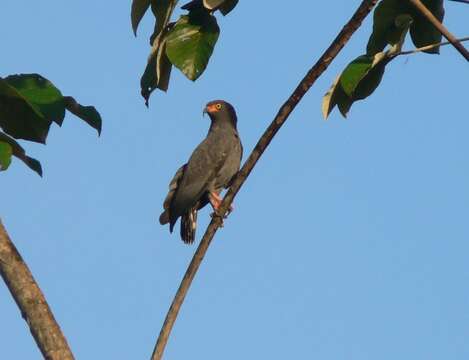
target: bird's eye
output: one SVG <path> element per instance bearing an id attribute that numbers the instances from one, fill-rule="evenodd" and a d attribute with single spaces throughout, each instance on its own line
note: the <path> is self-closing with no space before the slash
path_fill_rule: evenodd
<path id="1" fill-rule="evenodd" d="M 219 103 L 216 104 L 216 109 L 219 110 L 222 108 L 222 105 Z"/>

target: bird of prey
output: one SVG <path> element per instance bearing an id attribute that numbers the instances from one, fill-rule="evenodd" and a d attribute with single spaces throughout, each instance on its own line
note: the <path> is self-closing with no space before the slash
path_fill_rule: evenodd
<path id="1" fill-rule="evenodd" d="M 162 225 L 169 223 L 171 233 L 178 218 L 181 217 L 180 231 L 181 239 L 186 243 L 194 243 L 197 217 L 197 211 L 206 205 L 210 203 L 216 212 L 222 200 L 219 194 L 223 188 L 228 188 L 239 169 L 243 150 L 237 130 L 237 118 L 236 113 L 232 105 L 225 101 L 216 100 L 207 104 L 204 110 L 210 117 L 211 123 L 207 136 L 197 147 L 190 157 L 188 162 L 178 169 L 169 186 L 169 191 L 163 204 L 164 211 L 160 216 L 159 220 Z"/>

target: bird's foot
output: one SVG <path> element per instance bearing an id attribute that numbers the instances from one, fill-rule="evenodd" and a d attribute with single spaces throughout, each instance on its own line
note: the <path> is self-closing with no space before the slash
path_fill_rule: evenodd
<path id="1" fill-rule="evenodd" d="M 231 205 L 226 213 L 227 214 L 220 214 L 219 209 L 223 199 L 220 197 L 218 193 L 214 192 L 210 192 L 209 195 L 209 200 L 214 210 L 214 211 L 211 215 L 212 218 L 216 216 L 220 217 L 222 220 L 221 227 L 223 227 L 223 219 L 226 219 L 231 213 L 234 209 L 233 205 Z"/>
<path id="2" fill-rule="evenodd" d="M 231 204 L 226 214 L 224 215 L 224 219 L 228 218 L 228 217 L 234 210 L 234 206 L 232 205 Z"/>
<path id="3" fill-rule="evenodd" d="M 221 215 L 216 211 L 215 211 L 210 214 L 210 216 L 213 218 L 218 217 L 220 219 L 220 223 L 219 227 L 224 227 L 224 219 L 226 219 L 226 217 Z"/>

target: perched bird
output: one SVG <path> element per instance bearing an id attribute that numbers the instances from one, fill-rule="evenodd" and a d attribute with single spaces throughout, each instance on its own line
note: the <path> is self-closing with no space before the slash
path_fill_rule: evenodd
<path id="1" fill-rule="evenodd" d="M 233 106 L 223 100 L 216 100 L 207 104 L 204 110 L 210 117 L 211 123 L 207 136 L 197 147 L 192 154 L 188 162 L 178 169 L 169 186 L 169 191 L 163 204 L 164 211 L 160 216 L 159 220 L 162 225 L 169 223 L 171 233 L 178 218 L 181 217 L 180 236 L 185 243 L 193 243 L 195 236 L 197 211 L 209 203 L 210 203 L 216 212 L 222 200 L 219 194 L 223 188 L 227 188 L 231 185 L 231 181 L 239 170 L 242 156 L 242 148 L 237 129 L 237 117 Z"/>

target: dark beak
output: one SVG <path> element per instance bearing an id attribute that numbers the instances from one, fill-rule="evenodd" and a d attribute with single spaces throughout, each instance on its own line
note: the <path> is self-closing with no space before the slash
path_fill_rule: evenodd
<path id="1" fill-rule="evenodd" d="M 203 116 L 204 116 L 208 113 L 207 108 L 204 108 L 203 112 Z"/>

